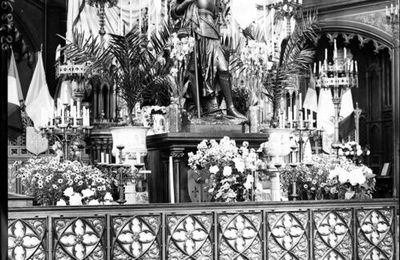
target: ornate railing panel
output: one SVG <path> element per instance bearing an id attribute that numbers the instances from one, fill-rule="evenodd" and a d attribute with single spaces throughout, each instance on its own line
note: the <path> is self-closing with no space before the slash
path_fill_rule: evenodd
<path id="1" fill-rule="evenodd" d="M 10 259 L 167 259 L 210 259 L 249 259 L 253 260 L 272 259 L 329 259 L 398 259 L 398 233 L 397 225 L 398 199 L 366 201 L 314 201 L 272 203 L 200 204 L 158 204 L 121 206 L 51 207 L 10 208 L 8 226 L 8 254 Z"/>
<path id="2" fill-rule="evenodd" d="M 354 255 L 353 250 L 353 245 L 354 239 L 352 210 L 335 210 L 333 211 L 329 210 L 327 211 L 321 211 L 313 212 L 314 230 L 313 237 L 313 250 L 315 259 L 339 259 L 343 260 L 352 259 Z"/>

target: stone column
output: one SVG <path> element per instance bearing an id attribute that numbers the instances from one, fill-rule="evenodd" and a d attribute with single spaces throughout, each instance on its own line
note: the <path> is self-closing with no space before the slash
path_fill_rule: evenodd
<path id="1" fill-rule="evenodd" d="M 394 24 L 392 28 L 393 28 L 393 47 L 391 55 L 392 57 L 392 88 L 393 98 L 392 102 L 393 106 L 393 137 L 394 141 L 393 150 L 394 148 L 393 155 L 394 160 L 393 171 L 393 197 L 398 197 L 399 187 L 400 161 L 400 135 L 399 137 L 400 129 L 400 79 L 399 81 L 400 73 L 400 64 L 399 66 L 400 59 L 399 44 L 400 46 L 399 35 L 399 24 Z"/>
<path id="2" fill-rule="evenodd" d="M 182 202 L 182 201 L 181 194 L 182 196 L 181 187 L 182 189 L 181 180 L 181 163 L 184 157 L 184 149 L 182 148 L 172 148 L 170 152 L 170 156 L 172 156 L 173 160 L 173 172 L 174 190 L 175 202 L 177 203 Z"/>

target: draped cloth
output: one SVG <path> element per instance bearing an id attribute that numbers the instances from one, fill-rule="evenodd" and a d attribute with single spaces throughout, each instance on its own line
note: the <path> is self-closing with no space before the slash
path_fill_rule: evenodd
<path id="1" fill-rule="evenodd" d="M 116 6 L 109 8 L 106 4 L 105 9 L 105 29 L 106 33 L 105 37 L 107 40 L 109 33 L 121 35 L 124 29 L 126 33 L 139 24 L 139 16 L 141 16 L 142 24 L 149 24 L 151 30 L 154 30 L 163 23 L 163 16 L 165 19 L 166 11 L 165 4 L 166 0 L 119 0 Z M 89 37 L 89 35 L 97 36 L 100 28 L 99 24 L 98 9 L 87 4 L 87 1 L 83 0 L 68 0 L 67 29 L 66 37 L 69 41 L 73 41 L 73 30 L 84 33 L 85 37 Z M 144 10 L 148 7 L 148 20 L 144 22 Z M 140 10 L 143 12 L 139 15 Z M 121 20 L 120 14 L 122 14 L 122 18 Z"/>

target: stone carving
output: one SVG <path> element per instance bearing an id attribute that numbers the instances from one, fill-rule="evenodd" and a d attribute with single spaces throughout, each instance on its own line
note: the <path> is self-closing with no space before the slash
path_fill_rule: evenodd
<path id="1" fill-rule="evenodd" d="M 359 210 L 357 213 L 357 219 L 359 224 L 357 227 L 357 241 L 358 257 L 361 259 L 394 259 L 394 231 L 392 230 L 393 210 L 389 209 L 385 210 L 386 209 L 377 210 L 373 209 L 371 210 Z"/>
<path id="2" fill-rule="evenodd" d="M 8 220 L 8 259 L 45 259 L 46 251 L 47 251 L 45 237 L 46 232 L 45 219 L 26 219 Z"/>
<path id="3" fill-rule="evenodd" d="M 209 260 L 213 259 L 213 248 L 211 238 L 213 218 L 211 214 L 206 214 L 202 215 L 176 215 L 167 217 L 168 230 L 167 251 L 168 259 L 172 259 L 176 260 L 181 259 L 198 259 Z"/>
<path id="4" fill-rule="evenodd" d="M 161 216 L 135 216 L 133 217 L 114 217 L 112 220 L 112 228 L 115 235 L 115 241 L 112 250 L 112 259 L 161 259 L 161 252 L 159 238 L 160 240 L 160 234 Z"/>
<path id="5" fill-rule="evenodd" d="M 263 256 L 262 252 L 261 229 L 262 217 L 261 213 L 249 213 L 245 214 L 221 214 L 218 216 L 219 230 L 219 250 L 218 254 L 220 259 L 228 260 L 229 259 L 246 259 L 261 260 Z"/>
<path id="6" fill-rule="evenodd" d="M 97 218 L 59 218 L 54 220 L 55 236 L 54 249 L 55 247 L 55 259 L 83 259 L 98 260 L 106 258 L 104 243 L 105 217 L 99 217 Z"/>
<path id="7" fill-rule="evenodd" d="M 342 260 L 352 259 L 353 254 L 352 245 L 353 241 L 352 226 L 352 212 L 349 210 L 343 210 L 339 211 L 325 211 L 313 213 L 314 229 L 313 239 L 314 243 L 313 249 L 315 258 L 318 259 L 344 259 Z"/>
<path id="8" fill-rule="evenodd" d="M 268 227 L 267 232 L 267 237 L 268 259 L 302 259 L 306 260 L 310 258 L 308 250 L 308 234 L 307 230 L 308 222 L 308 213 L 299 211 L 299 212 L 269 213 L 267 213 L 267 223 Z"/>

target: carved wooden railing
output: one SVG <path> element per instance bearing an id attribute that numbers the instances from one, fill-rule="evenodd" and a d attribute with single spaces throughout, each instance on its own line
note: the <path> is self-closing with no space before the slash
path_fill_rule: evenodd
<path id="1" fill-rule="evenodd" d="M 398 259 L 398 225 L 396 215 L 399 199 L 385 200 L 357 201 L 319 201 L 289 202 L 216 204 L 162 204 L 111 206 L 10 208 L 8 224 L 8 252 L 10 259 L 16 259 L 20 254 L 22 259 L 253 259 Z"/>

